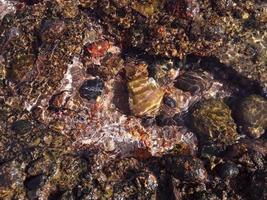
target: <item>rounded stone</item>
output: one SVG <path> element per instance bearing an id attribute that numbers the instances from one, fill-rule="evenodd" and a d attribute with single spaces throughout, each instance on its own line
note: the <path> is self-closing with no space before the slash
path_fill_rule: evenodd
<path id="1" fill-rule="evenodd" d="M 236 164 L 235 164 L 231 162 L 226 162 L 228 163 L 224 163 L 221 167 L 220 165 L 219 173 L 222 178 L 231 178 L 235 177 L 239 174 L 239 170 Z"/>
<path id="2" fill-rule="evenodd" d="M 100 96 L 102 94 L 104 86 L 104 82 L 99 78 L 95 78 L 95 79 L 85 81 L 80 88 L 79 91 L 81 97 L 86 99 L 88 100 L 92 100 L 92 99 L 96 100 L 98 96 Z"/>
<path id="3" fill-rule="evenodd" d="M 199 133 L 202 138 L 221 143 L 228 144 L 232 144 L 238 139 L 238 135 L 236 129 L 236 125 L 231 115 L 232 115 L 230 108 L 226 105 L 223 101 L 214 99 L 210 99 L 202 102 L 193 112 L 192 117 L 193 123 L 193 127 L 197 133 Z"/>
<path id="4" fill-rule="evenodd" d="M 27 179 L 26 178 L 25 185 L 27 188 L 27 189 L 31 190 L 35 190 L 43 186 L 45 182 L 45 176 L 41 174 L 36 176 L 30 177 Z"/>
<path id="5" fill-rule="evenodd" d="M 20 134 L 24 134 L 30 131 L 32 127 L 32 125 L 30 121 L 26 120 L 20 120 L 13 122 L 12 126 L 11 127 L 11 128 L 15 133 Z"/>
<path id="6" fill-rule="evenodd" d="M 242 124 L 243 130 L 250 136 L 254 138 L 258 138 L 265 133 L 265 131 L 267 128 L 267 101 L 263 97 L 256 95 L 251 95 L 243 100 L 240 105 L 237 112 L 237 116 L 241 122 Z"/>

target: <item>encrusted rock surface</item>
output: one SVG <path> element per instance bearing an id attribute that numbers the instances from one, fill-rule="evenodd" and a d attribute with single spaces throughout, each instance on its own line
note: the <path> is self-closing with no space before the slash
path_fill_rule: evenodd
<path id="1" fill-rule="evenodd" d="M 267 117 L 267 50 L 267 3 L 259 0 L 118 0 L 0 0 L 0 199 L 93 199 L 164 199 L 168 200 L 181 199 L 224 199 L 237 200 L 267 199 L 266 174 L 267 143 L 266 139 Z"/>

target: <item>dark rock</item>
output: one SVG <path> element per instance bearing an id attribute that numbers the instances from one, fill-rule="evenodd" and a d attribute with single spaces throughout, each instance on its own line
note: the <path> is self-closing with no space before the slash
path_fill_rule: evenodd
<path id="1" fill-rule="evenodd" d="M 11 128 L 15 133 L 20 134 L 24 134 L 30 131 L 32 127 L 32 125 L 30 121 L 26 120 L 17 120 L 19 121 L 15 121 L 12 125 Z"/>
<path id="2" fill-rule="evenodd" d="M 260 170 L 264 169 L 264 165 L 265 161 L 264 157 L 260 152 L 256 151 L 252 151 L 248 153 L 250 154 L 249 155 L 251 159 L 257 168 L 259 170 Z"/>
<path id="3" fill-rule="evenodd" d="M 43 186 L 45 182 L 45 178 L 46 179 L 44 175 L 42 174 L 39 175 L 27 178 L 25 181 L 25 185 L 27 188 L 27 189 L 31 190 L 35 190 Z"/>
<path id="4" fill-rule="evenodd" d="M 163 99 L 164 104 L 165 104 L 170 107 L 173 108 L 177 107 L 176 106 L 176 101 L 172 98 L 168 96 L 165 96 Z"/>
<path id="5" fill-rule="evenodd" d="M 165 200 L 175 200 L 174 187 L 172 183 L 172 179 L 170 175 L 166 173 L 161 173 L 159 179 L 159 185 L 157 193 L 157 197 L 160 199 Z"/>
<path id="6" fill-rule="evenodd" d="M 82 98 L 86 98 L 88 100 L 92 100 L 92 99 L 96 100 L 98 96 L 100 96 L 102 93 L 104 87 L 104 83 L 101 79 L 97 78 L 94 79 L 85 81 L 81 87 L 80 86 L 79 92 Z"/>
<path id="7" fill-rule="evenodd" d="M 151 117 L 144 117 L 143 119 L 142 117 L 142 122 L 141 122 L 144 127 L 148 127 L 154 124 L 155 123 L 155 119 Z"/>
<path id="8" fill-rule="evenodd" d="M 257 171 L 263 170 L 265 166 L 266 149 L 266 141 L 262 140 L 253 141 L 245 139 L 243 140 L 242 140 L 238 143 L 234 145 L 233 145 L 228 149 L 227 150 L 225 155 L 224 156 L 225 159 L 230 159 L 236 163 L 241 164 L 243 169 L 244 169 L 249 172 L 253 173 Z"/>
<path id="9" fill-rule="evenodd" d="M 166 156 L 163 160 L 164 163 L 169 172 L 176 178 L 186 181 L 191 182 L 202 182 L 206 180 L 207 178 L 207 173 L 203 163 L 200 159 L 194 157 L 188 156 L 174 157 L 176 156 Z"/>
<path id="10" fill-rule="evenodd" d="M 224 163 L 221 167 L 220 165 L 219 173 L 222 178 L 232 178 L 238 175 L 239 174 L 239 170 L 236 164 L 231 162 L 226 162 L 228 163 Z"/>

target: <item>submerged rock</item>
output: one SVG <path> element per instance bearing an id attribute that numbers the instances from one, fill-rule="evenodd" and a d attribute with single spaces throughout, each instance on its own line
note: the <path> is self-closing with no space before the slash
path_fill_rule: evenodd
<path id="1" fill-rule="evenodd" d="M 167 156 L 163 158 L 163 162 L 166 166 L 166 167 L 175 178 L 178 178 L 185 181 L 192 182 L 205 182 L 207 179 L 207 173 L 203 163 L 200 159 L 188 156 L 175 157 L 171 156 Z"/>
<path id="2" fill-rule="evenodd" d="M 212 87 L 213 81 L 211 75 L 204 71 L 198 70 L 193 70 L 195 71 L 190 71 L 186 72 L 177 78 L 176 85 L 176 87 L 189 92 L 193 95 L 199 94 L 203 94 L 203 92 L 208 90 Z"/>
<path id="3" fill-rule="evenodd" d="M 266 2 L 259 0 L 238 1 L 234 0 L 130 0 L 0 0 L 0 199 L 102 199 L 138 199 L 142 200 L 157 199 L 231 199 L 266 199 L 265 184 L 267 145 L 265 136 L 266 128 L 266 99 L 255 95 L 248 97 L 252 93 L 266 95 Z M 237 119 L 238 124 L 250 137 L 238 140 L 237 128 L 233 119 Z M 230 108 L 223 102 L 227 102 L 235 112 L 233 118 Z M 240 105 L 236 104 L 245 97 Z"/>
<path id="4" fill-rule="evenodd" d="M 219 100 L 212 99 L 203 102 L 194 110 L 192 115 L 193 125 L 194 129 L 200 134 L 200 137 L 208 138 L 210 140 L 215 141 L 221 143 L 230 144 L 234 142 L 238 139 L 238 134 L 236 130 L 236 125 L 231 115 L 231 110 L 223 101 Z"/>
<path id="5" fill-rule="evenodd" d="M 136 67 L 133 62 L 131 65 L 126 66 L 126 73 L 129 79 L 128 83 L 126 84 L 128 85 L 129 99 L 130 108 L 134 116 L 155 116 L 159 110 L 160 107 L 165 93 L 163 88 L 159 86 L 159 85 L 153 78 L 149 78 L 148 75 L 147 69 L 147 65 L 142 63 L 136 64 L 137 66 Z"/>
<path id="6" fill-rule="evenodd" d="M 103 87 L 104 89 L 104 84 L 102 80 L 98 78 L 94 79 L 85 81 L 81 87 L 80 86 L 79 92 L 82 98 L 86 98 L 88 100 L 92 100 L 92 99 L 96 100 L 98 96 L 100 96 L 102 93 Z"/>
<path id="7" fill-rule="evenodd" d="M 227 162 L 220 166 L 219 173 L 221 177 L 225 178 L 225 179 L 234 177 L 238 175 L 239 171 L 239 170 L 236 164 L 229 162 Z"/>
<path id="8" fill-rule="evenodd" d="M 256 95 L 252 95 L 244 99 L 241 103 L 238 109 L 237 114 L 242 123 L 242 126 L 245 132 L 250 136 L 254 138 L 258 138 L 265 133 L 265 132 L 267 128 L 267 100 L 262 97 Z"/>
<path id="9" fill-rule="evenodd" d="M 20 120 L 16 121 L 12 124 L 11 129 L 17 134 L 24 134 L 30 131 L 31 131 L 32 127 L 32 125 L 30 121 L 26 120 Z"/>

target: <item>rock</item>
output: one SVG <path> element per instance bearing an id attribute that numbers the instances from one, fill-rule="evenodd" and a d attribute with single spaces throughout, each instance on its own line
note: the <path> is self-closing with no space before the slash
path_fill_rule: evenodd
<path id="1" fill-rule="evenodd" d="M 66 28 L 64 21 L 59 21 L 61 20 L 56 21 L 52 21 L 48 20 L 46 21 L 44 21 L 41 26 L 40 31 L 39 30 L 40 37 L 43 43 L 52 43 L 56 41 L 54 40 L 60 39 L 60 38 L 64 32 Z"/>
<path id="2" fill-rule="evenodd" d="M 41 174 L 39 175 L 27 178 L 25 181 L 25 185 L 27 188 L 27 189 L 31 190 L 35 190 L 43 186 L 45 182 L 45 176 Z"/>
<path id="3" fill-rule="evenodd" d="M 250 136 L 254 138 L 258 138 L 262 136 L 267 128 L 267 100 L 262 97 L 255 95 L 251 95 L 243 100 L 240 105 L 237 112 L 237 116 L 240 120 L 242 124 L 242 126 L 245 132 Z"/>
<path id="4" fill-rule="evenodd" d="M 250 138 L 250 140 L 241 140 L 240 142 L 229 147 L 224 156 L 224 159 L 230 159 L 235 163 L 241 164 L 242 168 L 243 170 L 244 168 L 247 172 L 251 172 L 253 173 L 256 171 L 260 171 L 264 169 L 265 164 L 266 148 L 267 146 L 265 141 L 263 141 L 259 140 L 252 143 Z"/>
<path id="5" fill-rule="evenodd" d="M 88 52 L 92 58 L 97 58 L 101 57 L 106 54 L 108 49 L 109 49 L 110 45 L 108 41 L 106 40 L 102 40 L 104 41 L 100 41 L 90 44 L 88 44 L 86 48 Z"/>
<path id="6" fill-rule="evenodd" d="M 194 129 L 199 133 L 201 138 L 207 138 L 212 141 L 216 141 L 220 143 L 229 144 L 235 142 L 238 138 L 238 134 L 236 130 L 236 125 L 231 115 L 231 110 L 223 101 L 219 100 L 211 99 L 212 100 L 207 100 L 201 103 L 193 112 L 192 116 Z"/>
<path id="7" fill-rule="evenodd" d="M 86 98 L 88 100 L 96 100 L 98 96 L 100 96 L 102 93 L 104 87 L 104 83 L 101 79 L 97 78 L 94 79 L 85 81 L 82 85 L 79 90 L 79 92 L 82 98 Z"/>
<path id="8" fill-rule="evenodd" d="M 235 177 L 239 174 L 239 170 L 236 164 L 235 163 L 227 162 L 225 163 L 220 166 L 219 173 L 221 177 L 226 179 Z"/>
<path id="9" fill-rule="evenodd" d="M 208 73 L 204 71 L 200 70 L 190 70 L 192 71 L 188 71 L 178 77 L 176 83 L 176 87 L 183 90 L 183 91 L 187 91 L 191 93 L 193 95 L 201 94 L 211 88 L 213 83 L 212 76 Z"/>
<path id="10" fill-rule="evenodd" d="M 174 157 L 176 156 L 166 156 L 163 160 L 164 163 L 169 172 L 176 178 L 186 181 L 191 182 L 205 182 L 207 178 L 207 173 L 203 163 L 200 159 L 194 157 L 188 156 Z"/>
<path id="11" fill-rule="evenodd" d="M 24 134 L 30 131 L 32 127 L 32 125 L 30 121 L 26 120 L 19 120 L 17 121 L 16 121 L 12 124 L 11 129 L 17 134 Z"/>
<path id="12" fill-rule="evenodd" d="M 141 117 L 145 116 L 154 117 L 158 112 L 160 108 L 165 91 L 153 78 L 148 77 L 147 65 L 142 62 L 136 63 L 131 61 L 126 67 L 126 74 L 128 79 L 129 79 L 127 84 L 128 88 L 129 96 L 129 102 L 130 108 L 134 116 Z"/>
<path id="13" fill-rule="evenodd" d="M 225 150 L 225 146 L 221 144 L 209 144 L 202 146 L 200 152 L 201 159 L 202 158 L 209 158 L 213 156 L 217 157 L 218 156 L 222 155 L 222 154 Z"/>

